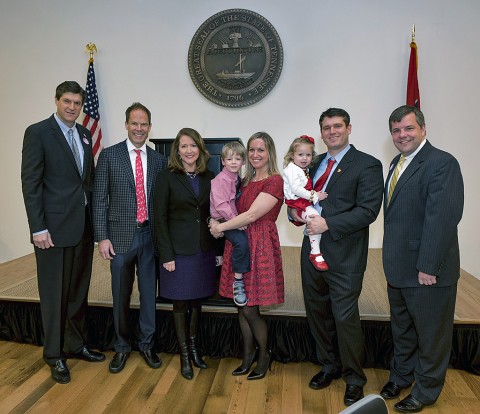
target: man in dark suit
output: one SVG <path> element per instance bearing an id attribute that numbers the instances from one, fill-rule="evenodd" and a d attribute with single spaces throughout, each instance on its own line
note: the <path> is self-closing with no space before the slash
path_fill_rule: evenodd
<path id="1" fill-rule="evenodd" d="M 453 324 L 457 285 L 460 272 L 459 247 L 456 228 L 463 214 L 464 196 L 463 180 L 458 162 L 453 156 L 434 147 L 426 139 L 426 130 L 424 116 L 417 108 L 405 105 L 396 109 L 390 116 L 389 125 L 394 145 L 401 152 L 391 163 L 385 189 L 384 218 L 383 263 L 388 285 L 394 353 L 390 368 L 389 382 L 382 388 L 381 395 L 385 398 L 397 398 L 401 390 L 415 384 L 407 397 L 395 405 L 396 410 L 402 412 L 420 412 L 423 407 L 436 401 L 443 387 L 451 351 Z"/>
<path id="2" fill-rule="evenodd" d="M 103 150 L 98 161 L 94 185 L 93 204 L 93 217 L 95 240 L 99 242 L 98 248 L 102 259 L 111 260 L 110 264 L 112 279 L 113 313 L 116 336 L 115 355 L 109 366 L 110 373 L 118 373 L 123 369 L 131 351 L 129 317 L 129 305 L 136 271 L 140 295 L 139 332 L 138 345 L 140 353 L 151 368 L 159 368 L 162 362 L 154 350 L 156 282 L 156 263 L 154 246 L 153 205 L 153 195 L 156 179 L 159 172 L 166 167 L 166 158 L 145 144 L 151 129 L 151 112 L 141 103 L 133 103 L 126 111 L 125 127 L 128 134 L 127 140 Z"/>
<path id="3" fill-rule="evenodd" d="M 352 128 L 348 113 L 342 109 L 330 108 L 320 116 L 320 133 L 329 152 L 320 155 L 310 172 L 314 185 L 326 171 L 325 184 L 316 191 L 327 191 L 329 197 L 315 205 L 321 216 L 311 216 L 307 223 L 307 235 L 321 234 L 321 250 L 330 270 L 323 272 L 318 271 L 309 260 L 310 248 L 309 238 L 305 236 L 302 247 L 301 258 L 302 285 L 307 318 L 311 332 L 315 340 L 317 357 L 323 369 L 310 380 L 309 386 L 314 389 L 321 389 L 329 386 L 333 380 L 342 377 L 346 383 L 344 403 L 350 405 L 362 398 L 366 377 L 362 368 L 364 357 L 364 344 L 358 306 L 367 259 L 369 236 L 369 226 L 377 217 L 382 202 L 383 184 L 382 164 L 377 159 L 356 149 L 348 140 Z M 326 165 L 333 156 L 331 171 Z M 300 221 L 295 214 L 291 212 L 293 219 Z"/>
<path id="4" fill-rule="evenodd" d="M 85 99 L 85 92 L 76 81 L 65 81 L 56 88 L 55 103 L 58 111 L 49 118 L 28 127 L 25 132 L 22 155 L 21 177 L 24 200 L 36 258 L 38 283 L 44 335 L 43 359 L 50 366 L 52 378 L 59 383 L 69 383 L 70 373 L 66 363 L 66 357 L 74 357 L 93 362 L 104 361 L 105 355 L 86 348 L 87 332 L 85 322 L 87 299 L 92 267 L 93 240 L 90 216 L 91 189 L 94 171 L 91 136 L 88 130 L 75 122 L 79 115 Z"/>

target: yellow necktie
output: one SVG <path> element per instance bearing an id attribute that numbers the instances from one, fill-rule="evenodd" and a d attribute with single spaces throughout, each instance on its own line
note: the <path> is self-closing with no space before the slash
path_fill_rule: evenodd
<path id="1" fill-rule="evenodd" d="M 403 165 L 406 159 L 404 155 L 402 154 L 400 158 L 392 175 L 391 181 L 390 182 L 387 200 L 387 205 L 389 204 L 396 185 L 398 180 L 399 174 L 403 167 Z"/>

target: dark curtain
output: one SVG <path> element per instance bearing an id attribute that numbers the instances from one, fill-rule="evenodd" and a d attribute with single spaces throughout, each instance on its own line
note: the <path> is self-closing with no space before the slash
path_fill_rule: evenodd
<path id="1" fill-rule="evenodd" d="M 269 343 L 274 359 L 282 363 L 308 361 L 316 363 L 315 346 L 305 317 L 296 317 L 265 316 L 269 332 Z M 236 314 L 209 313 L 203 312 L 198 340 L 199 349 L 202 353 L 213 358 L 234 357 L 241 357 L 242 351 L 241 335 Z M 43 331 L 39 304 L 8 301 L 0 301 L 0 340 L 11 341 L 39 345 L 43 345 Z M 480 325 L 455 325 L 452 343 L 452 351 L 450 363 L 452 368 L 465 370 L 480 375 Z M 365 342 L 366 358 L 364 368 L 381 368 L 388 369 L 393 349 L 389 322 L 362 321 L 362 325 Z M 101 350 L 113 349 L 115 338 L 113 323 L 112 309 L 108 307 L 89 307 L 87 316 L 89 333 L 88 346 Z M 171 311 L 157 310 L 157 331 L 155 341 L 156 352 L 178 353 L 178 348 Z M 138 309 L 132 309 L 130 315 L 133 348 L 136 349 L 135 338 L 138 331 Z"/>

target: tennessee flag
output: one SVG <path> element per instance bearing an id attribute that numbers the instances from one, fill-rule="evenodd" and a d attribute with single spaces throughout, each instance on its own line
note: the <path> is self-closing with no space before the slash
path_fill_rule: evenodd
<path id="1" fill-rule="evenodd" d="M 414 106 L 420 109 L 420 97 L 418 81 L 417 72 L 418 66 L 417 45 L 413 40 L 410 44 L 410 57 L 408 75 L 407 89 L 406 104 L 409 105 Z"/>

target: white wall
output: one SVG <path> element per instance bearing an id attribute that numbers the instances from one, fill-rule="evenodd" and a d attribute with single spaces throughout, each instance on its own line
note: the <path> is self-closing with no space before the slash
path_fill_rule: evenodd
<path id="1" fill-rule="evenodd" d="M 480 3 L 475 0 L 405 0 L 401 2 L 373 0 L 307 0 L 303 1 L 229 0 L 150 0 L 126 1 L 87 0 L 76 2 L 49 0 L 45 2 L 0 0 L 0 53 L 2 65 L 0 75 L 0 108 L 3 118 L 0 128 L 1 151 L 0 210 L 0 263 L 32 252 L 21 192 L 20 169 L 23 132 L 28 125 L 50 116 L 54 111 L 54 89 L 62 80 L 73 79 L 85 84 L 88 56 L 84 51 L 86 43 L 95 42 L 98 48 L 95 61 L 104 143 L 110 145 L 125 139 L 124 110 L 134 101 L 140 101 L 151 109 L 153 116 L 152 138 L 173 137 L 181 127 L 189 126 L 198 130 L 204 137 L 239 136 L 245 141 L 254 132 L 265 129 L 275 138 L 280 163 L 291 139 L 303 133 L 319 137 L 318 118 L 320 113 L 332 105 L 344 108 L 351 114 L 353 129 L 351 141 L 358 148 L 380 158 L 386 172 L 390 161 L 396 153 L 388 132 L 388 117 L 393 109 L 404 103 L 405 95 L 411 25 L 416 23 L 419 52 L 419 78 L 422 108 L 426 118 L 428 139 L 435 145 L 454 154 L 460 161 L 465 181 L 466 201 L 464 216 L 459 228 L 463 268 L 480 278 L 480 262 L 477 258 L 480 242 L 477 208 L 480 203 L 474 154 L 477 132 L 474 127 L 478 114 L 480 59 L 478 42 L 480 38 Z M 274 25 L 282 40 L 285 58 L 283 71 L 273 91 L 259 103 L 240 109 L 227 109 L 211 103 L 198 92 L 190 79 L 187 64 L 187 51 L 193 35 L 202 22 L 219 11 L 237 7 L 252 10 L 264 16 Z M 300 245 L 301 230 L 288 225 L 283 214 L 278 223 L 282 245 Z M 371 247 L 381 247 L 383 221 L 381 216 L 372 226 Z"/>

